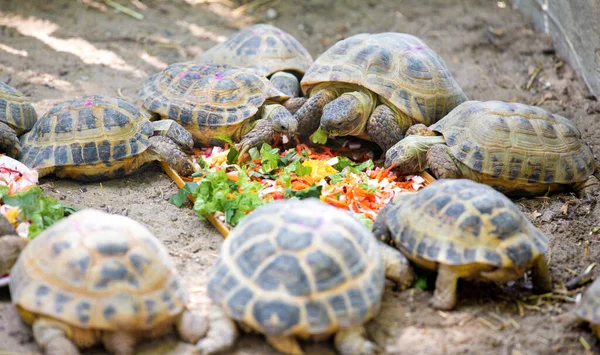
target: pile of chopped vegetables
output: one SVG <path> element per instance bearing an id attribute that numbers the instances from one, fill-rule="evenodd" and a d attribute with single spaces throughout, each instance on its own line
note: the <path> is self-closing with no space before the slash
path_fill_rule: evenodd
<path id="1" fill-rule="evenodd" d="M 284 150 L 272 147 L 265 143 L 260 149 L 252 148 L 249 152 L 250 160 L 242 165 L 236 164 L 238 153 L 234 148 L 227 150 L 216 147 L 197 150 L 195 157 L 198 170 L 178 193 L 171 198 L 171 203 L 181 207 L 190 193 L 194 199 L 194 208 L 202 219 L 205 215 L 213 215 L 229 227 L 235 227 L 245 215 L 260 206 L 274 200 L 290 198 L 302 198 L 314 197 L 332 205 L 355 213 L 360 220 L 370 227 L 375 219 L 378 211 L 390 201 L 398 193 L 415 191 L 422 187 L 425 181 L 421 176 L 400 177 L 389 169 L 375 167 L 371 159 L 356 162 L 326 147 L 312 149 L 305 145 L 299 145 L 295 148 Z"/>
<path id="2" fill-rule="evenodd" d="M 33 238 L 60 219 L 73 212 L 73 208 L 65 207 L 54 199 L 43 195 L 43 191 L 37 186 L 38 178 L 37 172 L 28 168 L 21 163 L 7 156 L 0 156 L 0 213 L 6 217 L 15 227 L 18 234 L 23 237 Z"/>

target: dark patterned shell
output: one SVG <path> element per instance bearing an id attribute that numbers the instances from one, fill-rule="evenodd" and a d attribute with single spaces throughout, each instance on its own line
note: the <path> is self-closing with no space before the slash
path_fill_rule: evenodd
<path id="1" fill-rule="evenodd" d="M 149 329 L 178 315 L 185 309 L 187 297 L 183 283 L 174 266 L 166 249 L 146 227 L 124 216 L 113 215 L 95 210 L 82 210 L 58 222 L 31 241 L 21 254 L 11 273 L 10 289 L 13 302 L 30 313 L 48 316 L 80 328 L 110 330 Z"/>
<path id="2" fill-rule="evenodd" d="M 547 237 L 535 228 L 515 205 L 507 197 L 488 186 L 465 179 L 449 180 L 443 179 L 436 181 L 416 193 L 401 195 L 386 215 L 386 222 L 392 234 L 396 245 L 408 258 L 436 262 L 451 265 L 463 265 L 475 263 L 490 265 L 497 267 L 523 267 L 538 256 L 546 252 L 548 241 Z"/>
<path id="3" fill-rule="evenodd" d="M 251 68 L 257 71 L 259 75 L 268 76 L 278 71 L 293 71 L 301 75 L 305 73 L 313 60 L 307 50 L 292 36 L 279 28 L 265 24 L 258 24 L 245 28 L 231 36 L 224 42 L 209 49 L 195 60 L 201 63 L 211 63 Z"/>
<path id="4" fill-rule="evenodd" d="M 151 145 L 148 139 L 153 133 L 152 126 L 147 117 L 127 101 L 117 98 L 98 96 L 87 96 L 56 105 L 41 118 L 36 123 L 30 132 L 21 137 L 22 153 L 20 160 L 27 166 L 40 169 L 50 167 L 88 165 L 99 163 L 109 164 L 144 152 Z"/>
<path id="5" fill-rule="evenodd" d="M 361 85 L 375 93 L 395 106 L 418 123 L 429 125 L 439 120 L 459 104 L 467 99 L 448 69 L 442 58 L 419 39 L 411 35 L 396 33 L 381 33 L 379 34 L 359 34 L 338 42 L 320 56 L 316 60 L 306 73 L 301 83 L 304 92 L 308 93 L 313 86 L 326 82 L 340 82 Z"/>
<path id="6" fill-rule="evenodd" d="M 304 337 L 320 334 L 331 334 L 341 327 L 360 325 L 378 313 L 383 291 L 384 269 L 377 243 L 373 235 L 357 220 L 348 213 L 315 199 L 278 201 L 266 205 L 253 212 L 240 223 L 222 245 L 219 258 L 213 267 L 209 278 L 208 291 L 210 298 L 219 305 L 234 319 L 262 333 L 273 335 L 293 335 Z"/>
<path id="7" fill-rule="evenodd" d="M 28 131 L 33 127 L 37 119 L 37 113 L 33 107 L 22 93 L 8 85 L 0 82 L 0 121 L 7 124 L 16 131 L 19 135 Z"/>
<path id="8" fill-rule="evenodd" d="M 580 302 L 576 305 L 575 312 L 577 316 L 584 320 L 596 325 L 600 325 L 600 278 L 597 278 L 594 282 L 585 292 Z"/>
<path id="9" fill-rule="evenodd" d="M 581 140 L 581 133 L 569 120 L 561 116 L 552 114 L 541 108 L 517 103 L 508 103 L 500 101 L 470 101 L 462 104 L 442 120 L 429 128 L 442 133 L 455 158 L 474 171 L 497 178 L 502 178 L 517 182 L 537 183 L 535 182 L 567 184 L 587 180 L 594 171 L 594 161 L 592 152 L 588 145 Z"/>
<path id="10" fill-rule="evenodd" d="M 267 79 L 247 69 L 232 67 L 226 67 L 210 64 L 199 64 L 195 62 L 171 64 L 163 71 L 152 76 L 146 80 L 139 94 L 143 101 L 144 108 L 164 119 L 172 119 L 178 122 L 192 134 L 197 142 L 206 143 L 213 137 L 236 131 L 243 122 L 253 117 L 267 100 L 281 102 L 289 98 L 282 93 L 275 89 Z"/>

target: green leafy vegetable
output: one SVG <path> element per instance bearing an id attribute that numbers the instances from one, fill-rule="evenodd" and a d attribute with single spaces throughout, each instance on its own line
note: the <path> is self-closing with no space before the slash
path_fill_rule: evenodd
<path id="1" fill-rule="evenodd" d="M 314 197 L 318 198 L 321 196 L 322 186 L 320 185 L 313 185 L 303 190 L 295 191 L 289 188 L 284 189 L 286 198 L 296 197 L 299 199 L 305 199 L 310 197 Z"/>
<path id="2" fill-rule="evenodd" d="M 285 167 L 284 168 L 284 172 L 289 173 L 294 173 L 299 177 L 310 175 L 313 169 L 309 166 L 305 166 L 301 164 L 301 159 L 300 157 L 296 157 L 290 164 Z"/>
<path id="3" fill-rule="evenodd" d="M 234 164 L 239 156 L 239 152 L 236 147 L 232 140 L 229 137 L 225 136 L 218 136 L 214 137 L 214 138 L 225 142 L 229 144 L 229 151 L 227 156 L 227 160 L 228 164 Z"/>
<path id="4" fill-rule="evenodd" d="M 339 157 L 338 158 L 338 162 L 332 166 L 335 168 L 335 169 L 341 172 L 345 167 L 349 166 L 353 166 L 356 164 L 348 158 L 346 157 L 341 156 Z"/>
<path id="5" fill-rule="evenodd" d="M 374 164 L 372 160 L 370 159 L 354 167 L 351 167 L 350 170 L 354 172 L 361 172 L 367 169 L 372 169 L 374 166 Z"/>
<path id="6" fill-rule="evenodd" d="M 270 172 L 274 170 L 278 167 L 279 161 L 279 148 L 272 148 L 268 143 L 263 143 L 260 150 L 261 164 L 261 171 L 266 173 Z"/>
<path id="7" fill-rule="evenodd" d="M 178 207 L 181 207 L 188 197 L 198 186 L 199 185 L 195 182 L 187 182 L 178 192 L 169 199 L 169 202 Z"/>
<path id="8" fill-rule="evenodd" d="M 291 184 L 291 176 L 289 173 L 285 172 L 277 178 L 282 183 L 284 187 L 289 187 Z"/>
<path id="9" fill-rule="evenodd" d="M 312 142 L 318 144 L 324 144 L 328 141 L 327 140 L 328 137 L 326 132 L 320 128 L 312 135 Z"/>
<path id="10" fill-rule="evenodd" d="M 249 149 L 249 154 L 252 160 L 260 160 L 261 158 L 261 156 L 257 148 L 255 147 L 253 147 Z"/>
<path id="11" fill-rule="evenodd" d="M 363 224 L 367 229 L 371 230 L 373 225 L 373 221 L 362 214 L 357 214 L 357 217 Z"/>

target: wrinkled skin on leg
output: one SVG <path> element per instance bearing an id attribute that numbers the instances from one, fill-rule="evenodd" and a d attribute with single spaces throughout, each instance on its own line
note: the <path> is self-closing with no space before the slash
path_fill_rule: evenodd
<path id="1" fill-rule="evenodd" d="M 194 344 L 198 342 L 203 336 L 205 336 L 208 329 L 208 320 L 198 315 L 194 314 L 188 310 L 185 310 L 178 318 L 175 323 L 175 327 L 179 335 L 182 340 L 188 343 Z"/>
<path id="2" fill-rule="evenodd" d="M 394 169 L 401 175 L 410 175 L 417 174 L 427 168 L 427 152 L 432 145 L 437 144 L 444 144 L 446 140 L 441 136 L 426 136 L 409 135 L 393 146 L 386 152 L 385 166 L 388 167 L 394 165 Z"/>
<path id="3" fill-rule="evenodd" d="M 431 130 L 426 126 L 423 124 L 415 124 L 408 128 L 405 135 L 407 136 L 411 135 L 426 136 L 436 136 L 440 135 Z"/>
<path id="4" fill-rule="evenodd" d="M 212 354 L 230 349 L 233 346 L 239 335 L 235 322 L 224 313 L 218 305 L 212 303 L 209 313 L 209 327 L 207 335 L 196 344 L 200 354 L 203 355 Z"/>
<path id="5" fill-rule="evenodd" d="M 318 129 L 320 124 L 320 121 L 324 106 L 335 98 L 335 94 L 333 91 L 325 89 L 321 89 L 309 98 L 305 103 L 294 115 L 295 118 L 298 123 L 298 129 L 297 129 L 300 139 L 306 139 Z"/>
<path id="6" fill-rule="evenodd" d="M 387 225 L 386 218 L 387 220 L 387 215 L 393 206 L 394 205 L 390 202 L 380 210 L 374 222 L 372 227 L 372 231 L 376 238 L 383 243 L 388 244 L 392 241 L 392 236 L 390 231 Z"/>
<path id="7" fill-rule="evenodd" d="M 456 161 L 450 151 L 449 147 L 443 144 L 437 144 L 430 147 L 427 153 L 427 161 L 430 169 L 435 177 L 439 179 L 457 179 L 463 177 L 463 175 Z"/>
<path id="8" fill-rule="evenodd" d="M 154 154 L 154 157 L 160 161 L 164 161 L 179 174 L 183 176 L 190 176 L 193 172 L 193 167 L 186 154 L 181 149 L 181 148 L 170 139 L 162 136 L 154 136 L 149 138 L 151 145 L 149 151 Z"/>
<path id="9" fill-rule="evenodd" d="M 290 73 L 280 71 L 273 74 L 269 79 L 275 88 L 291 98 L 297 97 L 300 92 L 300 84 L 298 78 L 294 75 Z"/>
<path id="10" fill-rule="evenodd" d="M 16 131 L 9 126 L 3 122 L 0 122 L 0 153 L 4 153 L 9 156 L 16 159 L 21 152 L 21 148 L 19 140 Z"/>
<path id="11" fill-rule="evenodd" d="M 378 243 L 381 251 L 385 270 L 385 276 L 396 283 L 396 289 L 401 290 L 409 288 L 413 283 L 415 276 L 414 271 L 407 258 L 404 257 L 402 253 L 388 245 L 382 243 Z"/>
<path id="12" fill-rule="evenodd" d="M 296 98 L 291 98 L 283 102 L 282 105 L 283 106 L 293 115 L 306 103 L 307 99 L 308 98 L 302 97 L 294 97 Z"/>
<path id="13" fill-rule="evenodd" d="M 38 319 L 33 323 L 32 327 L 35 340 L 45 351 L 45 355 L 79 355 L 80 353 L 76 345 L 72 341 L 67 338 L 66 331 L 58 324 L 42 319 Z"/>
<path id="14" fill-rule="evenodd" d="M 169 120 L 161 120 L 152 122 L 153 129 L 155 135 L 164 136 L 170 139 L 181 147 L 185 151 L 191 151 L 194 145 L 194 142 L 191 133 L 190 133 L 178 123 L 176 121 L 168 119 Z"/>
<path id="15" fill-rule="evenodd" d="M 600 181 L 596 177 L 592 175 L 586 181 L 579 183 L 573 185 L 574 190 L 577 192 L 580 197 L 589 200 L 594 200 L 595 196 L 600 195 Z"/>
<path id="16" fill-rule="evenodd" d="M 450 266 L 440 264 L 437 271 L 438 271 L 433 298 L 431 299 L 430 304 L 433 308 L 443 310 L 450 310 L 454 308 L 457 302 L 457 284 L 459 276 L 457 271 Z"/>
<path id="17" fill-rule="evenodd" d="M 118 355 L 133 355 L 135 351 L 136 343 L 136 338 L 131 334 L 126 332 L 120 331 L 115 332 L 107 332 L 103 334 L 102 338 L 102 342 L 105 348 L 111 353 Z"/>
<path id="18" fill-rule="evenodd" d="M 358 327 L 348 328 L 337 332 L 334 339 L 335 347 L 341 355 L 372 355 L 380 353 L 382 349 L 375 343 L 368 340 L 365 336 L 366 332 L 363 326 Z"/>
<path id="19" fill-rule="evenodd" d="M 377 106 L 367 123 L 367 132 L 371 139 L 381 147 L 384 153 L 403 138 L 402 130 L 396 119 L 392 110 L 386 105 Z"/>

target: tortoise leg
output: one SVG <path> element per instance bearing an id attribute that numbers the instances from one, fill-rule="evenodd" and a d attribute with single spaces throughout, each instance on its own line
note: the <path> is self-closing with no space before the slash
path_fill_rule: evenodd
<path id="1" fill-rule="evenodd" d="M 354 327 L 341 330 L 336 334 L 334 340 L 336 348 L 341 355 L 373 355 L 381 352 L 381 348 L 375 343 L 368 340 L 365 336 L 366 332 L 363 326 Z"/>
<path id="2" fill-rule="evenodd" d="M 20 237 L 15 235 L 4 236 L 0 237 L 0 276 L 7 274 L 16 262 L 18 257 L 23 249 L 25 248 L 29 241 L 29 239 Z"/>
<path id="3" fill-rule="evenodd" d="M 243 136 L 240 142 L 238 143 L 236 148 L 239 150 L 239 162 L 243 161 L 244 157 L 250 148 L 254 147 L 258 147 L 264 143 L 272 144 L 274 139 L 274 129 L 273 124 L 270 120 L 264 119 L 259 119 L 253 129 Z"/>
<path id="4" fill-rule="evenodd" d="M 455 270 L 448 266 L 444 265 L 439 265 L 433 299 L 429 302 L 433 308 L 444 310 L 450 310 L 455 307 L 457 300 L 457 284 L 459 276 Z"/>
<path id="5" fill-rule="evenodd" d="M 21 148 L 20 143 L 16 131 L 6 124 L 0 121 L 0 153 L 4 153 L 9 156 L 16 159 L 21 152 Z"/>
<path id="6" fill-rule="evenodd" d="M 198 342 L 206 333 L 208 329 L 208 324 L 207 320 L 203 317 L 194 314 L 188 310 L 185 310 L 179 317 L 176 321 L 175 326 L 181 339 L 186 342 L 194 344 Z"/>
<path id="7" fill-rule="evenodd" d="M 169 138 L 174 142 L 180 146 L 184 151 L 191 151 L 194 145 L 194 142 L 191 134 L 185 128 L 175 121 L 170 119 L 162 120 L 151 122 L 153 127 L 154 135 L 163 136 Z"/>
<path id="8" fill-rule="evenodd" d="M 77 347 L 67 336 L 64 326 L 58 323 L 44 319 L 38 319 L 33 323 L 32 327 L 35 340 L 45 351 L 45 355 L 79 355 L 80 353 Z"/>
<path id="9" fill-rule="evenodd" d="M 439 179 L 457 179 L 462 177 L 462 174 L 447 146 L 442 144 L 436 144 L 431 146 L 427 152 L 427 160 L 430 169 L 435 177 Z"/>
<path id="10" fill-rule="evenodd" d="M 104 333 L 102 337 L 102 341 L 106 349 L 111 353 L 118 355 L 130 355 L 134 354 L 135 350 L 136 342 L 136 338 L 131 334 L 126 332 L 120 331 L 115 332 L 108 332 Z"/>
<path id="11" fill-rule="evenodd" d="M 544 293 L 552 291 L 552 281 L 550 273 L 548 267 L 546 259 L 544 256 L 541 256 L 536 259 L 532 268 L 532 280 L 534 287 L 537 292 Z"/>
<path id="12" fill-rule="evenodd" d="M 593 200 L 594 196 L 600 193 L 600 181 L 596 177 L 592 175 L 586 180 L 582 182 L 573 185 L 573 187 L 577 192 L 579 196 L 588 200 Z"/>
<path id="13" fill-rule="evenodd" d="M 207 336 L 199 341 L 196 346 L 202 355 L 211 354 L 226 350 L 233 346 L 238 336 L 238 331 L 235 322 L 225 314 L 219 306 L 212 303 L 209 314 L 209 327 Z"/>
<path id="14" fill-rule="evenodd" d="M 298 97 L 300 90 L 300 84 L 298 78 L 294 75 L 290 73 L 280 71 L 273 74 L 269 79 L 273 86 L 280 91 L 291 98 Z"/>
<path id="15" fill-rule="evenodd" d="M 422 136 L 437 136 L 438 134 L 428 128 L 426 125 L 422 124 L 415 124 L 408 128 L 405 134 L 405 136 L 415 135 Z"/>
<path id="16" fill-rule="evenodd" d="M 283 105 L 292 115 L 294 114 L 306 103 L 307 99 L 304 97 L 295 97 L 289 99 L 282 103 L 282 107 Z"/>
<path id="17" fill-rule="evenodd" d="M 266 341 L 278 351 L 285 354 L 296 355 L 302 355 L 303 352 L 297 341 L 295 337 L 291 336 L 266 336 Z"/>
<path id="18" fill-rule="evenodd" d="M 308 137 L 316 131 L 320 124 L 320 119 L 325 105 L 332 101 L 335 97 L 335 93 L 328 90 L 322 89 L 308 99 L 304 105 L 294 114 L 294 118 L 298 121 L 298 130 L 299 136 L 303 139 Z"/>
<path id="19" fill-rule="evenodd" d="M 400 290 L 403 290 L 411 286 L 414 280 L 414 271 L 408 260 L 404 256 L 401 252 L 390 246 L 380 242 L 378 244 L 381 252 L 385 270 L 385 276 L 396 283 L 396 287 Z"/>
<path id="20" fill-rule="evenodd" d="M 372 232 L 376 238 L 384 243 L 388 244 L 392 239 L 391 233 L 387 225 L 387 215 L 388 211 L 392 208 L 392 204 L 390 202 L 380 210 L 373 224 L 372 228 Z"/>
<path id="21" fill-rule="evenodd" d="M 382 148 L 384 153 L 403 138 L 402 129 L 398 123 L 392 110 L 387 105 L 379 105 L 374 110 L 367 122 L 367 132 L 374 142 L 378 144 Z"/>
<path id="22" fill-rule="evenodd" d="M 152 146 L 148 149 L 152 155 L 148 158 L 155 158 L 160 161 L 164 161 L 182 176 L 190 176 L 193 172 L 193 167 L 186 154 L 181 149 L 181 148 L 170 139 L 162 136 L 153 136 L 149 138 L 151 145 Z"/>

